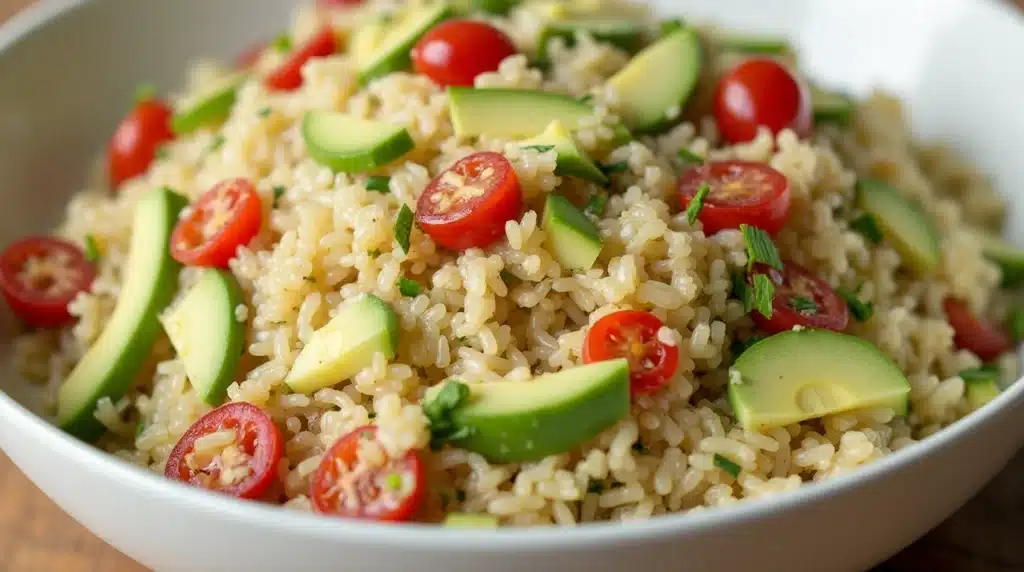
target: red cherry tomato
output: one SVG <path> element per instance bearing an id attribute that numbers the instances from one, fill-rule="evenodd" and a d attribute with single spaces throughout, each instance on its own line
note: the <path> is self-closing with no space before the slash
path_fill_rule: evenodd
<path id="1" fill-rule="evenodd" d="M 623 310 L 604 316 L 593 325 L 586 336 L 583 347 L 583 363 L 591 363 L 624 357 L 629 361 L 631 394 L 635 395 L 654 392 L 668 383 L 678 367 L 679 349 L 674 345 L 667 345 L 658 340 L 658 332 L 663 326 L 661 320 L 649 312 L 633 310 Z"/>
<path id="2" fill-rule="evenodd" d="M 255 406 L 244 402 L 231 402 L 204 415 L 185 432 L 169 455 L 164 474 L 169 478 L 239 498 L 260 499 L 270 490 L 276 479 L 278 463 L 283 456 L 284 446 L 280 432 L 267 413 Z M 196 441 L 205 436 L 226 431 L 234 432 L 234 440 L 228 444 L 196 451 Z"/>
<path id="3" fill-rule="evenodd" d="M 259 59 L 267 46 L 267 42 L 259 42 L 250 46 L 236 57 L 235 62 L 235 68 L 239 70 L 245 70 L 251 68 Z"/>
<path id="4" fill-rule="evenodd" d="M 789 127 L 802 138 L 809 136 L 813 128 L 813 119 L 809 91 L 805 84 L 788 71 L 783 65 L 771 59 L 757 58 L 744 61 L 723 76 L 719 81 L 714 100 L 714 113 L 720 132 L 727 141 L 734 143 L 749 141 L 755 138 L 759 126 L 766 126 L 775 134 Z"/>
<path id="5" fill-rule="evenodd" d="M 326 57 L 336 52 L 338 47 L 336 37 L 332 29 L 326 28 L 319 32 L 304 44 L 290 54 L 286 60 L 272 73 L 266 77 L 265 83 L 270 90 L 289 91 L 299 88 L 302 84 L 301 68 L 310 60 L 316 58 Z"/>
<path id="6" fill-rule="evenodd" d="M 45 328 L 59 327 L 73 321 L 67 306 L 80 292 L 88 291 L 95 277 L 95 272 L 78 246 L 61 239 L 46 237 L 28 237 L 13 243 L 0 254 L 0 290 L 17 317 L 30 326 Z"/>
<path id="7" fill-rule="evenodd" d="M 993 360 L 1012 349 L 1013 345 L 1012 341 L 1007 333 L 999 327 L 981 320 L 972 314 L 962 302 L 951 298 L 944 301 L 944 308 L 947 318 L 955 333 L 954 342 L 957 347 L 971 351 L 984 361 Z"/>
<path id="8" fill-rule="evenodd" d="M 367 426 L 355 430 L 340 438 L 328 451 L 314 474 L 310 485 L 309 496 L 316 512 L 335 516 L 393 522 L 413 520 L 424 499 L 425 479 L 424 468 L 417 452 L 411 450 L 399 459 L 390 459 L 376 437 L 376 426 Z"/>
<path id="9" fill-rule="evenodd" d="M 770 333 L 777 333 L 789 330 L 796 326 L 837 331 L 844 331 L 848 324 L 849 312 L 847 304 L 828 283 L 801 265 L 791 262 L 785 262 L 782 272 L 763 265 L 758 265 L 756 271 L 768 275 L 775 286 L 775 293 L 772 303 L 772 318 L 767 318 L 755 310 L 751 315 L 756 324 L 764 331 Z"/>
<path id="10" fill-rule="evenodd" d="M 238 248 L 246 245 L 259 233 L 262 221 L 261 199 L 248 179 L 233 179 L 220 182 L 190 206 L 190 213 L 178 222 L 171 236 L 171 253 L 173 258 L 183 264 L 193 266 L 207 266 L 225 268 L 235 255 Z"/>
<path id="11" fill-rule="evenodd" d="M 760 228 L 773 235 L 788 222 L 790 202 L 790 187 L 788 179 L 781 173 L 769 166 L 761 163 L 742 161 L 721 161 L 696 166 L 683 173 L 679 182 L 681 205 L 684 211 L 701 186 L 706 183 L 710 188 L 698 217 L 703 224 L 704 232 L 708 235 L 727 229 L 739 228 L 742 223 Z"/>
<path id="12" fill-rule="evenodd" d="M 504 236 L 506 222 L 519 218 L 523 203 L 521 188 L 514 168 L 502 154 L 491 152 L 479 152 L 461 159 L 428 184 L 418 201 L 416 216 L 418 224 L 436 243 L 448 249 L 460 251 L 476 247 L 485 247 Z"/>
<path id="13" fill-rule="evenodd" d="M 139 102 L 127 117 L 123 119 L 115 131 L 108 145 L 108 174 L 111 188 L 115 189 L 123 182 L 144 173 L 149 167 L 160 145 L 174 138 L 170 123 L 173 112 L 167 104 L 159 100 L 148 99 Z"/>
<path id="14" fill-rule="evenodd" d="M 478 74 L 497 70 L 502 60 L 516 53 L 515 45 L 502 31 L 484 22 L 464 19 L 454 19 L 442 22 L 431 29 L 417 42 L 411 53 L 414 69 L 418 73 L 429 77 L 440 86 L 472 86 Z"/>

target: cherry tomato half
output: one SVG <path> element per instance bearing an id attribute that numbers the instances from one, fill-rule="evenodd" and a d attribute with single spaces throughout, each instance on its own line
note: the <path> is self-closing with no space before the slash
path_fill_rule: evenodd
<path id="1" fill-rule="evenodd" d="M 286 60 L 273 72 L 266 77 L 265 84 L 269 89 L 283 91 L 295 90 L 301 86 L 303 81 L 301 70 L 308 61 L 315 58 L 327 57 L 337 51 L 337 39 L 332 29 L 326 27 L 291 53 Z"/>
<path id="2" fill-rule="evenodd" d="M 335 7 L 356 6 L 362 4 L 364 0 L 318 0 L 318 5 L 325 7 Z"/>
<path id="3" fill-rule="evenodd" d="M 117 127 L 108 145 L 108 176 L 112 190 L 116 189 L 120 184 L 145 172 L 152 162 L 158 148 L 164 143 L 173 139 L 174 135 L 170 125 L 172 110 L 166 103 L 155 99 L 147 99 L 139 102 Z"/>
<path id="4" fill-rule="evenodd" d="M 777 333 L 789 330 L 796 326 L 837 331 L 844 331 L 848 324 L 849 312 L 847 304 L 828 283 L 806 268 L 793 262 L 785 262 L 782 272 L 764 265 L 755 266 L 756 272 L 768 275 L 775 286 L 775 293 L 772 303 L 772 318 L 767 318 L 757 311 L 752 312 L 751 316 L 757 325 L 767 333 Z"/>
<path id="5" fill-rule="evenodd" d="M 497 70 L 501 61 L 517 52 L 515 46 L 504 32 L 484 22 L 465 19 L 452 19 L 440 23 L 427 32 L 416 44 L 411 53 L 414 69 L 417 73 L 427 76 L 440 86 L 472 86 L 476 77 L 480 74 Z"/>
<path id="6" fill-rule="evenodd" d="M 261 199 L 248 179 L 232 179 L 219 183 L 193 203 L 187 216 L 178 222 L 171 236 L 171 253 L 173 258 L 183 264 L 193 266 L 205 266 L 226 268 L 239 247 L 245 246 L 259 233 L 262 222 L 262 212 Z"/>
<path id="7" fill-rule="evenodd" d="M 504 236 L 506 221 L 518 219 L 523 207 L 522 191 L 515 171 L 510 162 L 501 154 L 492 152 L 479 152 L 461 159 L 428 184 L 418 201 L 416 216 L 419 226 L 438 244 L 448 249 L 460 251 L 476 247 L 485 247 Z"/>
<path id="8" fill-rule="evenodd" d="M 759 126 L 766 126 L 775 134 L 789 127 L 801 138 L 809 136 L 813 128 L 813 118 L 809 91 L 806 85 L 778 62 L 767 58 L 756 58 L 743 61 L 723 76 L 719 81 L 714 100 L 714 114 L 721 134 L 728 142 L 735 143 L 749 141 L 755 138 Z"/>
<path id="9" fill-rule="evenodd" d="M 629 361 L 631 394 L 635 395 L 654 392 L 668 383 L 678 367 L 679 349 L 674 345 L 667 345 L 658 340 L 658 332 L 663 326 L 662 321 L 649 312 L 634 310 L 622 310 L 602 317 L 591 327 L 584 341 L 582 358 L 585 364 L 625 357 Z"/>
<path id="10" fill-rule="evenodd" d="M 979 319 L 971 313 L 963 303 L 957 300 L 950 298 L 944 301 L 944 308 L 948 321 L 954 330 L 954 342 L 957 347 L 971 351 L 984 361 L 993 360 L 1012 349 L 1013 343 L 1009 336 L 1002 328 Z"/>
<path id="11" fill-rule="evenodd" d="M 46 237 L 28 237 L 13 243 L 0 254 L 0 290 L 17 317 L 28 325 L 43 328 L 59 327 L 73 321 L 67 306 L 80 292 L 88 291 L 95 277 L 94 271 L 79 247 L 62 239 Z"/>
<path id="12" fill-rule="evenodd" d="M 789 218 L 790 196 L 789 180 L 781 173 L 766 164 L 744 161 L 720 161 L 696 166 L 683 173 L 678 184 L 682 208 L 684 211 L 701 186 L 706 183 L 710 188 L 698 217 L 703 224 L 705 234 L 711 235 L 722 230 L 738 228 L 742 223 L 760 228 L 773 235 L 783 227 Z"/>
<path id="13" fill-rule="evenodd" d="M 278 463 L 282 457 L 284 449 L 283 441 L 278 429 L 266 412 L 251 404 L 243 402 L 230 402 L 208 413 L 195 422 L 183 435 L 170 453 L 164 472 L 168 478 L 240 498 L 260 500 L 276 481 Z M 203 437 L 226 431 L 234 431 L 234 440 L 221 446 L 211 446 L 196 452 L 196 441 Z"/>
<path id="14" fill-rule="evenodd" d="M 320 514 L 392 522 L 413 520 L 424 499 L 425 481 L 424 467 L 416 451 L 410 451 L 397 460 L 389 458 L 376 437 L 376 426 L 366 426 L 355 430 L 342 437 L 329 449 L 312 478 L 309 495 L 314 508 Z"/>

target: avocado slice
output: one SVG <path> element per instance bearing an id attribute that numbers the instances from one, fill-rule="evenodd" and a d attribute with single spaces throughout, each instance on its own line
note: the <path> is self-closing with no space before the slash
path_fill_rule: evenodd
<path id="1" fill-rule="evenodd" d="M 600 234 L 593 223 L 565 197 L 551 193 L 547 195 L 541 228 L 546 232 L 546 243 L 549 250 L 562 267 L 573 271 L 582 272 L 590 270 L 600 254 L 603 244 Z"/>
<path id="2" fill-rule="evenodd" d="M 549 92 L 503 88 L 448 87 L 449 107 L 456 136 L 462 137 L 488 135 L 497 137 L 518 138 L 532 136 L 545 130 L 552 121 L 559 121 L 572 131 L 576 128 L 580 120 L 594 115 L 594 109 L 589 105 L 571 97 Z M 613 143 L 617 146 L 631 139 L 631 135 L 622 124 L 614 126 L 616 134 Z"/>
<path id="3" fill-rule="evenodd" d="M 996 236 L 983 231 L 970 231 L 980 241 L 984 256 L 999 266 L 1002 273 L 1001 286 L 1006 288 L 1018 286 L 1024 281 L 1024 250 Z"/>
<path id="4" fill-rule="evenodd" d="M 442 526 L 450 528 L 489 529 L 498 528 L 499 522 L 497 517 L 489 514 L 469 513 L 448 513 L 443 521 Z"/>
<path id="5" fill-rule="evenodd" d="M 397 316 L 390 306 L 374 295 L 364 294 L 343 304 L 332 319 L 324 326 L 314 332 L 308 343 L 302 348 L 285 380 L 286 384 L 295 392 L 308 394 L 350 378 L 364 368 L 370 366 L 376 353 L 382 353 L 390 360 L 396 356 L 400 330 Z"/>
<path id="6" fill-rule="evenodd" d="M 183 362 L 186 374 L 193 388 L 205 403 L 216 406 L 223 401 L 227 387 L 235 378 L 245 342 L 245 324 L 235 318 L 235 308 L 244 302 L 235 277 L 229 272 L 217 269 L 207 269 L 182 299 L 162 316 L 161 322 L 174 348 Z"/>
<path id="7" fill-rule="evenodd" d="M 938 232 L 931 218 L 915 203 L 908 199 L 884 181 L 871 179 L 861 179 L 856 184 L 856 198 L 857 206 L 875 217 L 884 237 L 889 240 L 910 267 L 919 274 L 928 275 L 934 272 L 941 260 Z"/>
<path id="8" fill-rule="evenodd" d="M 410 51 L 418 40 L 433 26 L 452 15 L 452 8 L 446 2 L 437 2 L 424 5 L 412 6 L 400 9 L 386 19 L 379 19 L 369 25 L 361 27 L 354 33 L 353 44 L 359 47 L 352 52 L 359 70 L 358 74 L 360 82 L 365 84 L 371 80 L 394 72 L 408 70 L 411 66 Z"/>
<path id="9" fill-rule="evenodd" d="M 735 53 L 745 54 L 782 55 L 792 51 L 788 42 L 783 38 L 766 34 L 754 33 L 742 33 L 729 32 L 716 34 L 715 38 L 723 50 Z"/>
<path id="10" fill-rule="evenodd" d="M 465 437 L 452 441 L 455 445 L 480 454 L 494 462 L 513 462 L 538 460 L 550 455 L 563 453 L 593 438 L 628 414 L 630 405 L 629 368 L 626 359 L 615 359 L 572 368 L 540 376 L 530 381 L 504 381 L 469 384 L 469 398 L 450 412 L 451 424 Z M 442 382 L 428 391 L 424 401 L 429 401 L 445 386 Z"/>
<path id="11" fill-rule="evenodd" d="M 301 128 L 302 135 L 310 155 L 314 160 L 336 172 L 358 173 L 368 171 L 397 159 L 413 149 L 415 144 L 405 128 L 383 122 L 363 119 L 332 111 L 312 110 L 305 114 Z"/>
<path id="12" fill-rule="evenodd" d="M 980 408 L 1000 395 L 1001 390 L 995 378 L 987 380 L 979 380 L 965 381 L 965 388 L 967 401 L 972 411 Z"/>
<path id="13" fill-rule="evenodd" d="M 815 122 L 828 122 L 840 124 L 847 124 L 851 119 L 856 107 L 855 103 L 852 98 L 844 94 L 836 92 L 828 92 L 819 87 L 811 85 L 810 89 L 812 100 L 812 111 Z"/>
<path id="14" fill-rule="evenodd" d="M 628 20 L 586 19 L 552 20 L 546 23 L 538 36 L 537 47 L 537 59 L 542 62 L 548 61 L 548 47 L 550 40 L 556 37 L 564 38 L 568 45 L 575 43 L 576 32 L 586 32 L 596 40 L 611 44 L 632 54 L 642 46 L 644 28 L 640 23 Z"/>
<path id="15" fill-rule="evenodd" d="M 219 123 L 228 117 L 237 97 L 237 92 L 248 77 L 242 73 L 235 73 L 215 83 L 211 88 L 183 101 L 172 116 L 171 125 L 173 131 L 179 135 L 187 134 L 205 126 Z"/>
<path id="16" fill-rule="evenodd" d="M 584 153 L 578 149 L 570 133 L 561 121 L 554 120 L 539 136 L 519 142 L 522 148 L 532 147 L 541 148 L 552 147 L 557 156 L 555 174 L 562 176 L 572 176 L 591 181 L 603 186 L 608 184 L 608 178 L 594 162 Z"/>
<path id="17" fill-rule="evenodd" d="M 58 396 L 57 424 L 65 431 L 85 441 L 92 441 L 104 433 L 106 428 L 94 417 L 95 406 L 101 398 L 108 397 L 116 401 L 127 391 L 149 356 L 160 328 L 158 316 L 171 300 L 175 291 L 180 265 L 171 257 L 169 248 L 170 236 L 180 212 L 188 203 L 185 198 L 164 187 L 140 198 L 135 209 L 131 242 L 122 285 L 115 309 L 100 336 L 86 352 L 61 386 Z"/>
<path id="18" fill-rule="evenodd" d="M 850 335 L 824 330 L 793 330 L 770 336 L 754 344 L 739 356 L 731 369 L 728 397 L 738 421 L 747 430 L 756 431 L 790 424 L 854 409 L 877 407 L 892 407 L 898 416 L 907 414 L 910 385 L 903 373 L 891 360 L 866 340 Z"/>
<path id="19" fill-rule="evenodd" d="M 701 71 L 701 50 L 699 40 L 692 28 L 686 27 L 663 37 L 637 54 L 625 67 L 609 79 L 608 83 L 619 96 L 620 112 L 627 127 L 638 132 L 655 132 L 673 123 L 694 90 Z"/>

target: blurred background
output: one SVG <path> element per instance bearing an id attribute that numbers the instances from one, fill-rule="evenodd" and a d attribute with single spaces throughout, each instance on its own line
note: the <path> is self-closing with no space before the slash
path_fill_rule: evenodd
<path id="1" fill-rule="evenodd" d="M 1024 572 L 1024 452 L 977 497 L 947 521 L 913 545 L 872 572 Z M 0 572 L 144 572 L 143 568 L 104 543 L 72 520 L 37 489 L 0 452 Z M 38 0 L 0 0 L 0 24 L 4 21 Z M 1024 11 L 1024 0 L 1012 0 L 1017 5 Z"/>

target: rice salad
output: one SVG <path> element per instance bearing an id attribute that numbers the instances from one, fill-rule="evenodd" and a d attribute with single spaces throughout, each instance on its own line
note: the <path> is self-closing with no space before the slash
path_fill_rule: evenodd
<path id="1" fill-rule="evenodd" d="M 613 0 L 319 5 L 302 7 L 283 35 L 236 62 L 199 61 L 180 94 L 141 93 L 129 117 L 135 137 L 117 133 L 90 183 L 72 198 L 55 237 L 26 239 L 0 255 L 0 287 L 26 328 L 16 341 L 17 368 L 26 378 L 52 389 L 53 412 L 62 428 L 129 462 L 177 480 L 243 498 L 331 516 L 472 526 L 572 525 L 705 509 L 787 491 L 860 467 L 929 436 L 993 399 L 1019 372 L 1012 345 L 1024 326 L 1008 288 L 1024 274 L 1024 253 L 999 240 L 1005 205 L 983 175 L 945 148 L 912 140 L 899 100 L 879 92 L 860 101 L 807 83 L 794 50 L 779 38 L 745 36 L 654 16 L 642 6 Z"/>

